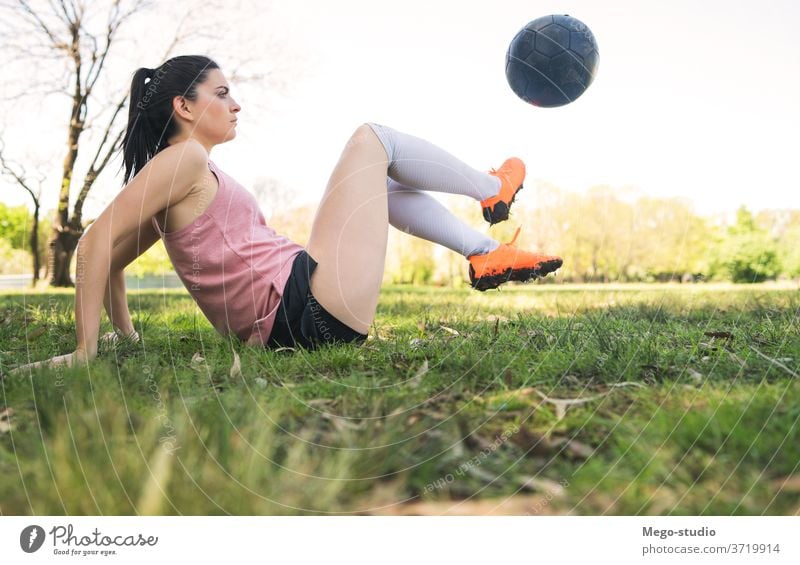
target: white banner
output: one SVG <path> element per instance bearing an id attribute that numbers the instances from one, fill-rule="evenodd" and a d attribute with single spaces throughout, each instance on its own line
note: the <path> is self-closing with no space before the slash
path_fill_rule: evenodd
<path id="1" fill-rule="evenodd" d="M 419 564 L 438 563 L 479 564 L 542 563 L 544 558 L 560 565 L 579 563 L 770 563 L 800 564 L 800 518 L 794 517 L 315 517 L 38 517 L 0 517 L 0 555 L 3 563 L 25 564 L 55 561 L 77 563 L 166 563 L 171 559 L 197 558 L 203 563 L 260 562 L 346 564 Z"/>

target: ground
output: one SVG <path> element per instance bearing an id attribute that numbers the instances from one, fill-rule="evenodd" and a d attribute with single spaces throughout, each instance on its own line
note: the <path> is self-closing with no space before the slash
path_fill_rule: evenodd
<path id="1" fill-rule="evenodd" d="M 622 514 L 797 514 L 800 510 L 800 379 L 796 370 L 800 351 L 797 288 L 760 285 L 676 285 L 578 286 L 530 283 L 482 293 L 466 289 L 384 287 L 370 339 L 361 347 L 349 345 L 308 352 L 255 350 L 219 337 L 184 291 L 130 291 L 129 305 L 143 342 L 104 347 L 88 372 L 79 368 L 38 371 L 31 376 L 6 376 L 0 383 L 0 513 L 5 514 L 568 514 L 583 515 Z M 47 294 L 0 294 L 0 362 L 4 368 L 70 351 L 74 346 L 73 293 L 56 291 Z"/>

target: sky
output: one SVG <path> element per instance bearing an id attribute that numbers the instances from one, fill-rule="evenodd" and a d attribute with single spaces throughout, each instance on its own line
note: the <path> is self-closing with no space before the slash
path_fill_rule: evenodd
<path id="1" fill-rule="evenodd" d="M 481 171 L 496 167 L 513 154 L 527 162 L 527 182 L 543 181 L 577 192 L 599 184 L 636 188 L 649 195 L 687 197 L 700 215 L 729 212 L 743 204 L 752 209 L 800 208 L 800 173 L 791 156 L 797 152 L 797 133 L 800 129 L 800 34 L 796 33 L 800 4 L 789 1 L 557 1 L 339 0 L 335 2 L 281 0 L 269 11 L 254 10 L 246 15 L 247 25 L 284 36 L 288 49 L 308 59 L 289 95 L 271 104 L 269 112 L 257 107 L 262 94 L 257 86 L 231 83 L 233 95 L 241 105 L 237 139 L 213 149 L 210 159 L 251 190 L 258 177 L 273 177 L 293 191 L 297 203 L 318 202 L 348 137 L 361 122 L 380 123 L 429 140 Z M 600 62 L 596 78 L 583 97 L 561 108 L 536 108 L 522 101 L 510 90 L 505 75 L 505 56 L 510 40 L 528 21 L 553 13 L 571 14 L 589 26 L 598 42 Z M 64 139 L 63 112 L 50 114 L 43 108 L 7 130 L 17 148 L 52 143 L 57 158 L 49 169 L 47 207 L 54 204 Z M 119 190 L 121 176 L 107 177 L 94 189 L 86 210 L 88 218 L 99 213 Z M 123 77 L 139 66 L 154 66 L 159 63 L 130 56 L 118 58 L 116 74 Z M 23 190 L 1 183 L 2 201 L 11 205 L 30 202 Z M 253 49 L 233 28 L 223 38 L 231 49 Z"/>

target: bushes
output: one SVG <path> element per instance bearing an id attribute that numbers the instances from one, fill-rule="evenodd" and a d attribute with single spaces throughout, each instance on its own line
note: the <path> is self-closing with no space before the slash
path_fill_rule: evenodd
<path id="1" fill-rule="evenodd" d="M 716 277 L 725 278 L 737 283 L 753 283 L 775 278 L 780 273 L 781 268 L 776 244 L 765 234 L 756 232 L 732 235 L 727 238 L 717 252 L 716 260 L 713 264 L 712 269 Z"/>
<path id="2" fill-rule="evenodd" d="M 8 240 L 0 238 L 0 275 L 17 274 L 28 274 L 32 272 L 32 259 L 31 255 L 28 251 L 20 249 L 16 249 L 12 247 Z"/>

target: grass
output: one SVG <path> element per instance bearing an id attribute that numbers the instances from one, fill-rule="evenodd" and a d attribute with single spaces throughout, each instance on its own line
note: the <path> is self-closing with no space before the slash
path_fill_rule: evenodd
<path id="1" fill-rule="evenodd" d="M 694 285 L 578 286 L 528 284 L 485 293 L 462 289 L 384 287 L 370 338 L 363 346 L 324 347 L 318 351 L 257 351 L 218 336 L 185 291 L 130 291 L 129 304 L 143 342 L 102 349 L 89 371 L 73 368 L 35 371 L 31 376 L 7 376 L 0 384 L 0 513 L 5 514 L 488 514 L 786 515 L 800 513 L 800 405 L 798 295 L 796 287 Z M 0 362 L 3 368 L 71 351 L 75 343 L 71 291 L 42 294 L 0 294 Z M 242 372 L 231 369 L 238 355 Z"/>

